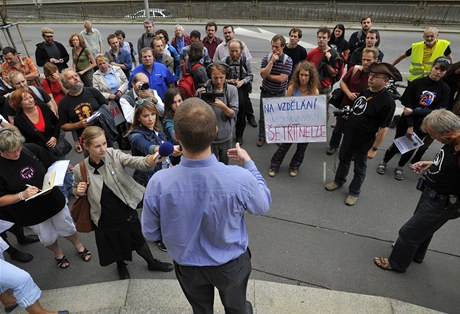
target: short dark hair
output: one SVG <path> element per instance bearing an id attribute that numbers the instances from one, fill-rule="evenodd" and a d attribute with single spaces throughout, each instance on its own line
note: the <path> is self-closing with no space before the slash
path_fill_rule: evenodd
<path id="1" fill-rule="evenodd" d="M 5 55 L 10 53 L 15 54 L 17 54 L 17 50 L 15 48 L 7 46 L 8 47 L 4 47 L 2 50 L 2 54 Z"/>
<path id="2" fill-rule="evenodd" d="M 181 144 L 185 149 L 195 153 L 201 152 L 208 148 L 215 139 L 217 132 L 217 126 L 216 115 L 211 107 L 204 101 L 198 98 L 187 98 L 177 110 L 174 117 L 174 124 L 175 132 Z"/>
<path id="3" fill-rule="evenodd" d="M 189 62 L 195 62 L 200 60 L 203 56 L 204 45 L 200 42 L 195 42 L 190 45 L 190 49 L 188 50 Z"/>
<path id="4" fill-rule="evenodd" d="M 208 22 L 205 27 L 205 29 L 206 31 L 208 27 L 212 26 L 216 29 L 214 30 L 217 31 L 217 24 L 214 22 Z"/>
<path id="5" fill-rule="evenodd" d="M 331 32 L 329 28 L 325 27 L 320 27 L 317 32 L 317 35 L 319 35 L 319 33 L 326 33 L 330 39 L 331 35 Z"/>
<path id="6" fill-rule="evenodd" d="M 118 39 L 116 34 L 109 34 L 107 37 L 107 43 L 109 43 L 109 40 L 113 38 L 117 38 Z"/>
<path id="7" fill-rule="evenodd" d="M 234 33 L 234 27 L 231 25 L 225 25 L 224 24 L 223 29 L 230 28 L 231 28 Z"/>
<path id="8" fill-rule="evenodd" d="M 300 40 L 301 37 L 302 39 L 302 30 L 299 28 L 295 28 L 295 27 L 290 30 L 289 35 L 291 35 L 291 33 L 297 33 Z"/>
<path id="9" fill-rule="evenodd" d="M 372 18 L 369 14 L 368 16 L 363 16 L 361 19 L 360 23 L 361 23 L 367 19 L 370 19 L 372 23 Z"/>
<path id="10" fill-rule="evenodd" d="M 124 39 L 126 36 L 124 32 L 125 31 L 119 30 L 117 30 L 113 33 L 117 36 L 121 35 Z"/>
<path id="11" fill-rule="evenodd" d="M 379 31 L 377 30 L 370 29 L 367 33 L 366 35 L 367 37 L 367 34 L 375 34 L 376 36 L 377 41 L 381 40 L 380 39 Z"/>
<path id="12" fill-rule="evenodd" d="M 277 34 L 276 35 L 275 34 L 271 40 L 271 42 L 275 42 L 279 40 L 280 40 L 282 48 L 283 47 L 286 45 L 286 40 L 284 36 Z"/>
<path id="13" fill-rule="evenodd" d="M 155 35 L 162 34 L 164 36 L 166 44 L 167 43 L 169 42 L 169 36 L 166 30 L 162 29 L 160 29 L 156 31 L 155 34 Z"/>
<path id="14" fill-rule="evenodd" d="M 190 38 L 196 38 L 201 39 L 201 34 L 200 32 L 196 30 L 192 30 L 190 34 Z"/>

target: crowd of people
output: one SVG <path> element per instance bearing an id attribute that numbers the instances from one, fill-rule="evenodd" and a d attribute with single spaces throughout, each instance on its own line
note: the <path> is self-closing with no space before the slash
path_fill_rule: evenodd
<path id="1" fill-rule="evenodd" d="M 236 37 L 233 25 L 223 25 L 223 39 L 217 37 L 217 23 L 206 23 L 204 39 L 198 29 L 187 34 L 181 25 L 176 25 L 172 39 L 164 29 L 156 30 L 151 19 L 143 21 L 144 31 L 134 46 L 122 30 L 116 30 L 104 39 L 90 21 L 85 21 L 83 31 L 69 35 L 72 61 L 64 45 L 54 40 L 54 30 L 47 26 L 41 29 L 43 41 L 36 45 L 35 60 L 22 56 L 12 47 L 3 48 L 0 108 L 0 219 L 16 223 L 10 231 L 23 243 L 40 242 L 52 252 L 58 268 L 65 269 L 71 264 L 57 243 L 61 235 L 69 240 L 83 261 L 90 262 L 92 254 L 80 241 L 67 205 L 70 196 L 89 198 L 100 265 L 116 264 L 119 279 L 131 278 L 126 265 L 134 250 L 145 260 L 150 271 L 175 271 L 185 295 L 196 313 L 213 311 L 209 287 L 218 287 L 226 309 L 234 306 L 238 313 L 252 310 L 246 299 L 246 286 L 250 271 L 250 256 L 243 216 L 245 210 L 254 214 L 267 213 L 271 199 L 266 183 L 243 147 L 246 124 L 258 129 L 257 147 L 266 145 L 263 98 L 324 95 L 330 100 L 334 84 L 338 83 L 340 95 L 335 107 L 340 108 L 326 154 L 339 154 L 339 163 L 334 179 L 325 185 L 326 190 L 333 191 L 345 185 L 352 161 L 355 171 L 344 203 L 350 207 L 357 203 L 366 174 L 368 158 L 375 158 L 394 116 L 396 103 L 386 87 L 390 80 L 403 80 L 395 65 L 407 56 L 411 58 L 409 84 L 402 97 L 403 115 L 397 120 L 396 137 L 418 135 L 424 142 L 423 146 L 402 155 L 394 173 L 395 180 L 403 180 L 404 167 L 412 157 L 410 167 L 427 175 L 422 198 L 413 218 L 403 227 L 390 258 L 378 257 L 374 261 L 379 268 L 404 272 L 411 260 L 421 263 L 432 235 L 448 220 L 458 217 L 460 183 L 460 123 L 458 117 L 460 109 L 460 64 L 454 64 L 449 41 L 438 38 L 438 30 L 430 26 L 424 32 L 423 41 L 415 43 L 392 63 L 383 62 L 384 53 L 380 49 L 380 34 L 373 26 L 371 16 L 361 19 L 362 29 L 345 39 L 345 25 L 337 24 L 332 30 L 324 26 L 317 30 L 317 46 L 309 51 L 299 44 L 303 30 L 291 28 L 288 42 L 282 34 L 271 38 L 271 51 L 262 58 L 260 66 L 261 85 L 259 121 L 255 117 L 250 96 L 254 74 L 249 47 Z M 63 186 L 25 202 L 39 192 L 47 168 L 56 160 L 64 159 L 72 148 L 83 155 L 84 161 L 68 169 Z M 20 293 L 0 279 L 1 300 L 8 309 L 18 304 L 28 309 L 38 301 L 39 291 L 30 301 L 30 307 L 19 302 Z M 269 164 L 268 175 L 275 178 L 292 143 L 280 143 Z M 299 143 L 289 165 L 289 175 L 296 178 L 309 143 Z M 444 143 L 442 154 L 434 163 L 420 161 L 434 138 Z M 11 246 L 3 231 L 4 249 L 15 262 L 31 262 L 32 256 Z M 154 241 L 174 259 L 174 265 L 155 259 L 145 239 Z M 375 171 L 384 176 L 389 162 L 399 150 L 392 144 Z M 235 260 L 244 271 L 234 274 L 238 289 L 221 273 Z M 450 213 L 432 218 L 424 209 L 430 201 Z M 241 171 L 227 166 L 230 160 L 240 161 L 247 170 Z M 165 142 L 172 142 L 172 151 L 166 157 L 160 153 Z M 64 131 L 72 133 L 73 145 L 66 140 Z M 36 235 L 24 235 L 23 227 L 29 227 Z M 144 206 L 141 221 L 136 210 Z M 37 290 L 30 278 L 25 277 L 33 290 Z M 131 177 L 125 167 L 136 169 Z M 449 172 L 440 166 L 448 161 Z M 225 214 L 214 212 L 217 208 L 224 209 Z M 43 79 L 36 66 L 43 68 Z M 197 282 L 186 279 L 193 274 Z M 200 284 L 208 288 L 195 290 Z M 110 49 L 104 51 L 105 41 Z"/>

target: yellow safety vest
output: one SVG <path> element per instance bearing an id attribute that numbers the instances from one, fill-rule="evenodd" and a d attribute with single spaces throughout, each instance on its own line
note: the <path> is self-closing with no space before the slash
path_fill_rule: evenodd
<path id="1" fill-rule="evenodd" d="M 418 42 L 412 44 L 411 57 L 411 64 L 409 70 L 408 82 L 412 82 L 414 80 L 428 75 L 430 71 L 434 61 L 439 57 L 444 56 L 444 52 L 450 44 L 450 42 L 446 40 L 438 39 L 436 43 L 433 51 L 428 63 L 424 65 L 423 60 L 425 45 L 424 41 Z"/>

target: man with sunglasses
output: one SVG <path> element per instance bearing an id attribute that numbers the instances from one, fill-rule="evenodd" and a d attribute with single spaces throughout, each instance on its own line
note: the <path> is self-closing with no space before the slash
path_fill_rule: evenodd
<path id="1" fill-rule="evenodd" d="M 395 66 L 401 61 L 407 57 L 411 58 L 410 62 L 411 62 L 409 70 L 408 82 L 409 84 L 418 78 L 420 78 L 428 75 L 435 59 L 444 56 L 452 62 L 452 55 L 449 41 L 438 38 L 438 30 L 434 27 L 429 27 L 425 29 L 423 36 L 423 41 L 412 44 L 411 48 L 397 58 L 392 64 Z"/>
<path id="2" fill-rule="evenodd" d="M 439 229 L 449 220 L 459 218 L 460 212 L 460 118 L 449 110 L 441 109 L 432 112 L 424 118 L 421 128 L 424 132 L 444 145 L 432 161 L 420 161 L 411 166 L 417 174 L 424 174 L 424 177 L 420 178 L 416 188 L 422 192 L 420 199 L 413 215 L 400 229 L 398 238 L 389 257 L 375 257 L 374 262 L 379 268 L 404 273 L 412 262 L 422 263 L 433 235 Z"/>
<path id="3" fill-rule="evenodd" d="M 135 74 L 132 80 L 133 88 L 121 96 L 120 101 L 120 105 L 126 121 L 132 125 L 133 121 L 134 110 L 136 105 L 141 105 L 144 101 L 148 100 L 155 104 L 162 118 L 164 111 L 164 104 L 162 100 L 159 96 L 156 90 L 149 88 L 149 78 L 143 73 L 142 72 Z"/>
<path id="4" fill-rule="evenodd" d="M 347 122 L 345 126 L 343 141 L 339 153 L 339 164 L 333 181 L 325 185 L 325 189 L 329 191 L 333 191 L 341 187 L 345 183 L 350 167 L 351 161 L 354 160 L 354 176 L 352 181 L 349 186 L 349 192 L 345 201 L 345 205 L 352 206 L 356 204 L 366 175 L 367 163 L 367 158 L 371 159 L 375 157 L 376 153 L 386 134 L 394 113 L 396 105 L 394 100 L 385 87 L 391 76 L 396 82 L 402 79 L 401 75 L 395 67 L 387 63 L 373 63 L 369 67 L 368 89 L 361 94 L 353 103 L 350 110 L 343 112 L 343 115 L 347 115 Z"/>
<path id="5" fill-rule="evenodd" d="M 447 107 L 449 98 L 450 89 L 448 85 L 441 79 L 446 73 L 450 65 L 450 60 L 444 57 L 441 57 L 435 60 L 428 76 L 414 80 L 406 89 L 402 98 L 402 103 L 404 107 L 401 119 L 398 122 L 395 135 L 395 139 L 405 135 L 411 139 L 414 133 L 421 139 L 425 139 L 426 135 L 421 129 L 422 122 L 425 117 L 434 110 Z M 382 175 L 386 172 L 387 163 L 398 153 L 398 149 L 393 142 L 386 152 L 382 162 L 377 166 L 376 172 Z M 415 149 L 401 155 L 398 165 L 395 169 L 394 176 L 396 180 L 403 180 L 403 169 L 415 151 Z M 427 149 L 421 147 L 417 153 L 420 156 L 417 161 L 419 161 L 421 156 Z"/>

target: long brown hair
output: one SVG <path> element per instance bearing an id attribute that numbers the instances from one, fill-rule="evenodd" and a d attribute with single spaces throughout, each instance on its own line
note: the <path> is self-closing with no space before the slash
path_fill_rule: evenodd
<path id="1" fill-rule="evenodd" d="M 309 75 L 309 80 L 307 84 L 307 92 L 308 94 L 312 94 L 315 90 L 320 88 L 320 84 L 319 75 L 315 65 L 307 61 L 302 61 L 301 63 L 297 65 L 291 77 L 291 79 L 289 85 L 294 85 L 295 89 L 299 90 L 300 87 L 299 74 L 301 70 L 308 71 L 310 76 Z"/>
<path id="2" fill-rule="evenodd" d="M 153 103 L 149 101 L 145 101 L 140 105 L 136 104 L 134 113 L 133 118 L 133 123 L 131 127 L 130 132 L 134 131 L 135 130 L 141 125 L 140 118 L 144 110 L 151 112 L 152 112 L 156 115 L 156 119 L 154 125 L 154 130 L 158 132 L 159 131 L 161 131 L 161 127 L 159 111 Z"/>

